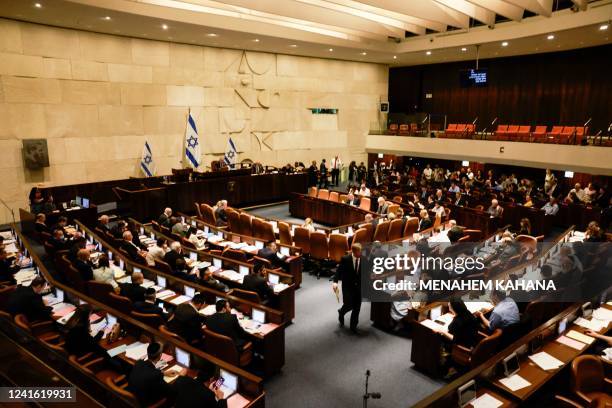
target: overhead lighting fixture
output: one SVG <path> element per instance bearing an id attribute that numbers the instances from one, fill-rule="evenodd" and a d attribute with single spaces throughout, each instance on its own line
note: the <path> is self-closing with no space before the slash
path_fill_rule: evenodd
<path id="1" fill-rule="evenodd" d="M 297 45 L 295 44 L 291 44 L 290 47 L 295 48 L 297 48 Z"/>
<path id="2" fill-rule="evenodd" d="M 604 24 L 600 26 L 599 29 L 599 30 L 603 31 L 608 29 L 609 25 L 608 24 Z"/>
<path id="3" fill-rule="evenodd" d="M 426 54 L 426 55 L 430 55 L 433 53 L 431 51 L 427 51 Z"/>
<path id="4" fill-rule="evenodd" d="M 110 16 L 107 16 L 103 17 L 103 21 L 104 20 L 108 21 L 112 19 L 111 18 Z"/>
<path id="5" fill-rule="evenodd" d="M 364 56 L 368 54 L 365 52 L 361 52 L 362 53 L 360 54 Z"/>
<path id="6" fill-rule="evenodd" d="M 556 37 L 552 34 L 551 34 L 547 36 L 547 37 L 548 40 L 552 40 Z"/>
<path id="7" fill-rule="evenodd" d="M 333 52 L 335 50 L 333 48 L 329 48 L 328 50 L 329 52 Z"/>
<path id="8" fill-rule="evenodd" d="M 252 41 L 256 42 L 260 42 L 261 41 L 257 38 L 256 38 Z"/>
<path id="9" fill-rule="evenodd" d="M 506 41 L 505 41 L 501 43 L 502 47 L 504 47 L 508 46 L 509 43 Z"/>
<path id="10" fill-rule="evenodd" d="M 42 8 L 42 7 L 41 3 L 36 3 L 33 5 L 37 8 Z"/>
<path id="11" fill-rule="evenodd" d="M 395 55 L 394 54 L 393 59 L 397 59 L 397 56 Z"/>
<path id="12" fill-rule="evenodd" d="M 206 36 L 211 37 L 216 37 L 219 35 L 215 33 L 209 33 L 207 34 L 206 35 Z"/>
<path id="13" fill-rule="evenodd" d="M 168 25 L 166 24 L 162 24 L 162 26 L 161 26 L 163 30 L 167 30 L 168 29 Z"/>
<path id="14" fill-rule="evenodd" d="M 463 52 L 466 52 L 468 50 L 466 49 L 468 48 L 465 47 L 461 48 L 462 53 Z"/>

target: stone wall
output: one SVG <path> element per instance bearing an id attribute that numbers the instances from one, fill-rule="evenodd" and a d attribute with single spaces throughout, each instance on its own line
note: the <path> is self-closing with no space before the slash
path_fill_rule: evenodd
<path id="1" fill-rule="evenodd" d="M 378 101 L 387 99 L 388 67 L 382 65 L 197 46 L 92 33 L 0 19 L 0 177 L 3 181 L 0 196 L 14 209 L 27 205 L 27 194 L 33 184 L 56 185 L 139 176 L 139 163 L 145 139 L 152 148 L 159 175 L 181 166 L 183 138 L 188 110 L 194 115 L 201 138 L 204 166 L 223 155 L 229 135 L 239 149 L 239 159 L 249 158 L 273 165 L 331 157 L 338 152 L 344 161 L 365 159 L 365 141 L 369 128 L 379 120 Z M 34 172 L 23 167 L 21 138 L 46 138 L 48 143 L 50 167 Z M 338 115 L 314 115 L 308 108 L 338 108 Z M 10 213 L 3 209 L 0 213 L 0 223 L 7 221 Z"/>

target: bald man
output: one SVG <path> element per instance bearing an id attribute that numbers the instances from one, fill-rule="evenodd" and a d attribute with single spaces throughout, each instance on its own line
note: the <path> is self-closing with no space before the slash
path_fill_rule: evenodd
<path id="1" fill-rule="evenodd" d="M 145 298 L 146 289 L 141 286 L 144 280 L 142 272 L 134 272 L 131 276 L 131 283 L 125 283 L 121 284 L 121 289 L 120 293 L 121 295 L 129 298 L 132 302 L 144 302 Z"/>

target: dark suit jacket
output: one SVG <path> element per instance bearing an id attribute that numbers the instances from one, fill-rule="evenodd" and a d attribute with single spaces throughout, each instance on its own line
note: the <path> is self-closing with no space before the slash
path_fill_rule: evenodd
<path id="1" fill-rule="evenodd" d="M 216 333 L 230 337 L 234 342 L 238 348 L 242 348 L 246 344 L 247 340 L 246 339 L 248 335 L 242 328 L 239 323 L 237 318 L 234 314 L 222 312 L 223 313 L 218 312 L 206 318 L 206 328 Z"/>
<path id="2" fill-rule="evenodd" d="M 419 226 L 418 231 L 422 231 L 429 228 L 433 226 L 431 219 L 427 218 L 428 219 L 423 219 L 419 221 Z"/>
<path id="3" fill-rule="evenodd" d="M 27 317 L 29 321 L 44 320 L 51 320 L 51 309 L 53 308 L 45 306 L 41 295 L 35 293 L 31 287 L 18 286 L 16 290 L 10 295 L 7 301 L 7 311 L 13 315 L 22 313 Z"/>
<path id="4" fill-rule="evenodd" d="M 170 218 L 164 213 L 162 213 L 158 219 L 158 223 L 163 226 L 170 228 L 171 227 L 170 222 Z"/>
<path id="5" fill-rule="evenodd" d="M 226 223 L 227 223 L 227 215 L 225 209 L 218 207 L 220 208 L 216 208 L 215 212 L 215 216 L 217 225 L 222 225 Z"/>
<path id="6" fill-rule="evenodd" d="M 174 389 L 164 381 L 162 372 L 156 368 L 150 361 L 138 360 L 130 372 L 128 379 L 128 388 L 136 397 L 142 406 L 147 406 L 156 402 L 165 397 L 172 399 L 174 395 Z"/>
<path id="7" fill-rule="evenodd" d="M 134 261 L 142 261 L 142 257 L 138 254 L 139 248 L 137 247 L 132 243 L 122 240 L 120 244 L 120 247 L 125 250 L 130 258 Z"/>
<path id="8" fill-rule="evenodd" d="M 145 301 L 138 301 L 133 304 L 133 310 L 140 313 L 149 314 L 156 314 L 163 318 L 162 319 L 166 320 L 166 315 L 161 308 L 154 303 L 149 303 Z"/>
<path id="9" fill-rule="evenodd" d="M 164 256 L 163 261 L 167 263 L 173 271 L 177 269 L 176 264 L 176 260 L 181 257 L 183 257 L 183 255 L 174 250 L 169 250 Z"/>
<path id="10" fill-rule="evenodd" d="M 35 228 L 35 231 L 38 233 L 45 232 L 51 234 L 51 231 L 48 226 L 42 223 L 36 223 L 34 224 Z"/>
<path id="11" fill-rule="evenodd" d="M 273 293 L 272 289 L 269 287 L 265 278 L 261 276 L 253 274 L 250 274 L 246 276 L 245 275 L 242 286 L 244 290 L 252 291 L 258 293 L 259 297 L 263 300 L 268 299 Z"/>
<path id="12" fill-rule="evenodd" d="M 214 393 L 200 382 L 190 377 L 184 376 L 180 376 L 175 381 L 173 385 L 176 395 L 174 406 L 176 408 L 227 408 L 227 403 L 225 399 L 216 401 Z"/>
<path id="13" fill-rule="evenodd" d="M 354 199 L 350 201 L 348 199 L 345 203 L 353 206 L 359 206 L 360 202 L 359 198 L 355 197 Z"/>
<path id="14" fill-rule="evenodd" d="M 144 297 L 146 290 L 145 288 L 137 284 L 133 283 L 123 283 L 119 285 L 121 289 L 120 293 L 121 295 L 127 297 L 133 302 L 140 302 L 144 301 Z"/>
<path id="15" fill-rule="evenodd" d="M 103 231 L 108 232 L 110 233 L 111 231 L 109 224 L 104 224 L 100 222 L 97 222 L 96 227 Z"/>
<path id="16" fill-rule="evenodd" d="M 12 261 L 8 259 L 0 261 L 0 281 L 7 281 L 12 283 L 10 284 L 15 284 L 14 274 L 20 270 L 20 267 L 17 265 L 12 265 Z"/>
<path id="17" fill-rule="evenodd" d="M 106 355 L 106 351 L 98 343 L 103 334 L 102 330 L 98 332 L 95 338 L 90 335 L 87 327 L 83 326 L 77 326 L 68 330 L 65 336 L 65 349 L 69 354 L 73 354 L 77 356 L 81 356 L 87 353 L 92 352 L 102 355 Z"/>
<path id="18" fill-rule="evenodd" d="M 205 319 L 204 316 L 197 312 L 190 303 L 185 303 L 178 305 L 174 312 L 173 316 L 169 321 L 169 327 L 178 334 L 189 342 L 196 340 L 201 340 L 203 334 L 201 329 Z"/>
<path id="19" fill-rule="evenodd" d="M 277 253 L 276 253 L 269 248 L 265 247 L 258 251 L 257 256 L 266 259 L 271 262 L 271 263 L 274 267 L 278 267 L 285 268 L 286 266 L 283 260 L 278 257 Z"/>
<path id="20" fill-rule="evenodd" d="M 59 240 L 54 237 L 51 237 L 47 242 L 53 247 L 55 251 L 68 250 L 72 242 L 69 240 Z"/>
<path id="21" fill-rule="evenodd" d="M 77 259 L 73 264 L 74 266 L 78 271 L 81 277 L 84 281 L 93 280 L 93 270 L 92 265 L 90 262 L 86 262 L 79 259 Z"/>
<path id="22" fill-rule="evenodd" d="M 344 301 L 346 303 L 354 297 L 357 296 L 361 296 L 361 278 L 360 271 L 355 271 L 352 254 L 347 254 L 342 257 L 333 279 L 334 282 L 342 281 L 342 289 Z M 362 260 L 361 259 L 359 269 L 362 269 L 361 264 Z"/>

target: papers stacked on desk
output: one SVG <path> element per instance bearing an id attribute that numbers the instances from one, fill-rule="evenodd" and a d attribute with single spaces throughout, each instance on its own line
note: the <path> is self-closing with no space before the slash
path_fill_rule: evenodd
<path id="1" fill-rule="evenodd" d="M 228 398 L 227 399 L 227 407 L 230 408 L 241 408 L 245 407 L 251 402 L 241 395 L 237 393 L 235 393 Z"/>
<path id="2" fill-rule="evenodd" d="M 142 284 L 140 286 L 147 288 L 155 286 L 156 282 L 149 280 L 144 280 Z"/>
<path id="3" fill-rule="evenodd" d="M 609 324 L 605 321 L 595 319 L 589 320 L 579 317 L 573 322 L 576 324 L 589 330 L 596 331 L 598 332 L 604 328 Z"/>
<path id="4" fill-rule="evenodd" d="M 515 391 L 527 387 L 532 384 L 526 380 L 519 375 L 515 374 L 508 377 L 500 379 L 499 382 L 512 391 Z"/>
<path id="5" fill-rule="evenodd" d="M 474 313 L 478 311 L 487 310 L 489 310 L 493 308 L 493 306 L 490 302 L 466 301 L 465 300 L 465 304 L 470 313 Z"/>
<path id="6" fill-rule="evenodd" d="M 425 326 L 435 331 L 446 331 L 447 327 L 431 320 L 430 319 L 426 319 L 420 322 L 420 323 Z"/>
<path id="7" fill-rule="evenodd" d="M 230 248 L 238 250 L 248 246 L 248 244 L 244 242 L 236 242 L 238 243 L 234 243 L 230 244 Z"/>
<path id="8" fill-rule="evenodd" d="M 1 235 L 4 239 L 6 244 L 7 243 L 13 241 L 13 236 L 11 231 L 3 231 L 1 232 L 0 233 L 0 237 Z"/>
<path id="9" fill-rule="evenodd" d="M 211 266 L 212 265 L 210 262 L 204 261 L 202 261 L 195 264 L 195 266 L 196 268 L 202 270 L 200 269 L 205 269 Z"/>
<path id="10" fill-rule="evenodd" d="M 239 273 L 233 270 L 223 270 L 223 271 L 219 273 L 219 275 L 229 280 L 242 283 L 243 279 L 243 276 Z"/>
<path id="11" fill-rule="evenodd" d="M 180 295 L 170 301 L 172 304 L 179 305 L 183 303 L 187 302 L 191 299 L 189 297 L 184 295 Z"/>
<path id="12" fill-rule="evenodd" d="M 136 342 L 126 347 L 126 356 L 131 359 L 136 360 L 140 360 L 147 356 L 147 350 L 148 344 L 146 343 Z"/>
<path id="13" fill-rule="evenodd" d="M 216 307 L 213 303 L 212 305 L 209 305 L 199 310 L 199 313 L 205 316 L 210 316 L 216 313 Z"/>
<path id="14" fill-rule="evenodd" d="M 5 246 L 5 250 L 8 254 L 15 253 L 19 252 L 17 247 L 15 243 L 13 242 L 14 243 L 6 244 Z"/>
<path id="15" fill-rule="evenodd" d="M 224 240 L 224 238 L 216 235 L 212 235 L 207 238 L 208 242 L 214 243 L 215 244 L 220 242 Z"/>
<path id="16" fill-rule="evenodd" d="M 582 348 L 586 345 L 576 340 L 562 335 L 562 336 L 556 339 L 557 342 L 577 350 L 582 350 Z"/>
<path id="17" fill-rule="evenodd" d="M 565 335 L 570 338 L 578 341 L 585 344 L 590 344 L 594 342 L 595 338 L 591 337 L 579 332 L 574 330 L 571 330 Z"/>
<path id="18" fill-rule="evenodd" d="M 119 279 L 117 279 L 115 280 L 119 283 L 131 283 L 131 276 L 125 276 Z"/>
<path id="19" fill-rule="evenodd" d="M 59 319 L 58 318 L 57 323 L 64 325 L 68 322 L 69 319 L 73 316 L 75 312 L 75 308 L 73 308 L 73 310 L 69 312 Z"/>
<path id="20" fill-rule="evenodd" d="M 595 310 L 594 310 L 592 315 L 594 319 L 595 319 L 607 322 L 606 323 L 612 320 L 612 310 L 611 310 L 601 307 Z"/>
<path id="21" fill-rule="evenodd" d="M 157 298 L 162 300 L 169 297 L 176 295 L 177 294 L 173 291 L 168 289 L 166 289 L 157 294 Z"/>
<path id="22" fill-rule="evenodd" d="M 165 371 L 164 373 L 175 372 L 180 373 L 183 368 L 182 367 L 178 365 L 174 365 L 174 366 Z M 170 383 L 174 381 L 178 378 L 178 375 L 171 376 L 167 376 L 165 374 L 163 378 L 166 383 Z"/>
<path id="23" fill-rule="evenodd" d="M 552 370 L 557 369 L 563 365 L 563 362 L 562 362 L 549 354 L 545 352 L 540 352 L 529 356 L 529 359 L 537 365 L 544 370 Z"/>
<path id="24" fill-rule="evenodd" d="M 487 393 L 486 393 L 471 401 L 471 405 L 475 408 L 496 408 L 503 405 L 503 403 Z"/>
<path id="25" fill-rule="evenodd" d="M 289 284 L 279 283 L 273 286 L 273 289 L 274 293 L 279 293 L 289 287 Z"/>
<path id="26" fill-rule="evenodd" d="M 29 268 L 25 269 L 22 269 L 18 272 L 14 274 L 14 278 L 17 284 L 20 285 L 25 286 L 29 286 L 30 282 L 33 280 L 36 275 L 36 272 L 34 268 Z"/>
<path id="27" fill-rule="evenodd" d="M 258 248 L 256 246 L 252 245 L 248 245 L 242 248 L 242 249 L 247 252 L 252 253 L 256 253 L 258 252 Z"/>
<path id="28" fill-rule="evenodd" d="M 114 357 L 126 351 L 127 347 L 127 345 L 125 344 L 123 344 L 107 351 L 110 357 Z"/>

